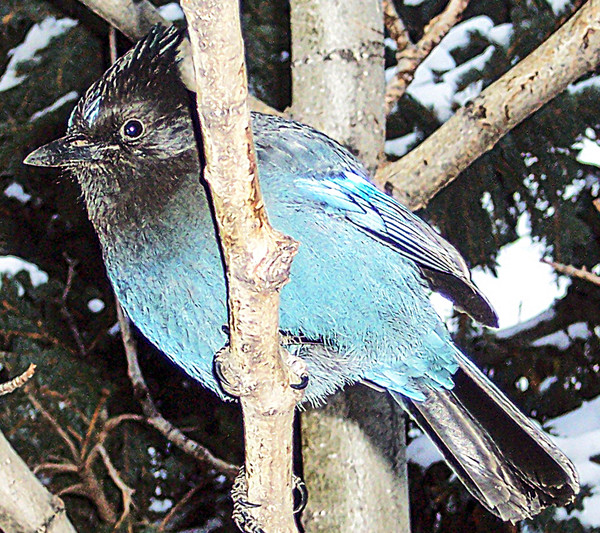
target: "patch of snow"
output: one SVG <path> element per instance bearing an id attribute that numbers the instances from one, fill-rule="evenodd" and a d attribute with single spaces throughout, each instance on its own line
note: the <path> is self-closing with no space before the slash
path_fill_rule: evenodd
<path id="1" fill-rule="evenodd" d="M 556 376 L 549 376 L 543 380 L 538 389 L 540 393 L 543 393 L 547 391 L 550 387 L 552 385 L 557 382 L 558 382 L 558 377 Z"/>
<path id="2" fill-rule="evenodd" d="M 16 256 L 9 255 L 5 256 L 0 256 L 0 273 L 13 276 L 19 272 L 24 270 L 28 272 L 30 276 L 32 285 L 35 287 L 47 282 L 49 277 L 47 273 L 43 271 L 36 265 Z"/>
<path id="3" fill-rule="evenodd" d="M 443 456 L 429 438 L 424 434 L 411 441 L 406 450 L 408 460 L 425 468 L 427 468 L 436 462 L 444 460 Z"/>
<path id="4" fill-rule="evenodd" d="M 112 336 L 115 336 L 120 333 L 120 326 L 119 322 L 117 322 L 108 330 L 108 334 Z"/>
<path id="5" fill-rule="evenodd" d="M 418 142 L 422 140 L 422 132 L 415 131 L 405 135 L 385 142 L 385 150 L 386 154 L 394 156 L 401 157 L 410 151 Z"/>
<path id="6" fill-rule="evenodd" d="M 77 21 L 73 19 L 69 18 L 56 19 L 55 17 L 48 17 L 41 22 L 33 25 L 26 35 L 24 40 L 20 45 L 8 51 L 8 55 L 11 57 L 4 73 L 0 79 L 0 92 L 8 90 L 17 86 L 27 77 L 23 75 L 17 75 L 18 66 L 27 61 L 36 60 L 36 56 L 37 52 L 47 47 L 53 38 L 58 37 L 77 25 Z"/>
<path id="7" fill-rule="evenodd" d="M 157 513 L 164 513 L 170 509 L 171 509 L 173 505 L 173 501 L 171 499 L 167 498 L 161 500 L 153 497 L 150 497 L 150 504 L 148 508 L 149 511 Z"/>
<path id="8" fill-rule="evenodd" d="M 91 312 L 96 313 L 101 312 L 105 307 L 105 305 L 103 301 L 97 298 L 93 298 L 95 299 L 91 299 L 88 303 L 88 308 Z"/>
<path id="9" fill-rule="evenodd" d="M 600 146 L 596 140 L 585 137 L 573 145 L 573 149 L 579 150 L 579 154 L 577 155 L 576 160 L 581 163 L 600 167 Z"/>
<path id="10" fill-rule="evenodd" d="M 555 15 L 557 15 L 563 12 L 567 6 L 571 5 L 571 0 L 547 0 L 548 5 L 551 7 Z"/>
<path id="11" fill-rule="evenodd" d="M 590 88 L 600 89 L 600 76 L 594 76 L 585 80 L 568 85 L 568 89 L 569 93 L 573 94 L 577 94 L 577 93 Z"/>
<path id="12" fill-rule="evenodd" d="M 583 500 L 583 510 L 574 510 L 568 516 L 564 509 L 558 509 L 555 516 L 560 519 L 566 519 L 573 516 L 579 519 L 584 526 L 593 527 L 600 527 L 600 492 L 598 488 L 600 484 L 600 466 L 589 459 L 600 454 L 600 398 L 596 398 L 588 402 L 585 402 L 577 409 L 547 423 L 554 436 L 550 436 L 559 447 L 574 463 L 580 477 L 581 485 L 590 485 L 593 491 L 592 495 Z"/>
<path id="13" fill-rule="evenodd" d="M 184 14 L 179 4 L 175 2 L 171 2 L 162 6 L 158 8 L 159 13 L 166 19 L 172 22 L 184 19 Z"/>
<path id="14" fill-rule="evenodd" d="M 487 34 L 488 39 L 489 39 L 498 45 L 504 48 L 508 47 L 511 39 L 514 32 L 513 23 L 504 23 L 499 25 L 492 27 Z"/>
<path id="15" fill-rule="evenodd" d="M 531 343 L 531 346 L 537 347 L 542 346 L 554 346 L 561 350 L 565 350 L 569 348 L 573 340 L 578 339 L 584 340 L 589 338 L 592 334 L 588 327 L 587 323 L 583 322 L 577 322 L 568 326 L 566 330 L 561 330 L 545 336 Z"/>
<path id="16" fill-rule="evenodd" d="M 403 4 L 406 6 L 412 6 L 412 7 L 421 5 L 425 0 L 404 0 Z"/>
<path id="17" fill-rule="evenodd" d="M 58 99 L 51 105 L 36 112 L 30 117 L 29 122 L 33 122 L 38 119 L 48 114 L 53 112 L 61 107 L 65 104 L 74 100 L 78 98 L 79 94 L 75 91 L 71 91 Z"/>
<path id="18" fill-rule="evenodd" d="M 16 182 L 12 182 L 4 191 L 4 195 L 8 197 L 17 199 L 24 204 L 28 202 L 32 197 L 30 194 L 25 193 L 24 188 L 20 184 Z"/>
<path id="19" fill-rule="evenodd" d="M 473 269 L 473 279 L 476 284 L 489 299 L 499 315 L 500 329 L 509 328 L 539 315 L 553 304 L 555 300 L 564 296 L 570 283 L 569 279 L 563 276 L 557 276 L 553 268 L 541 261 L 546 251 L 544 243 L 535 241 L 530 236 L 530 224 L 528 215 L 524 214 L 519 219 L 516 230 L 521 238 L 501 248 L 497 258 L 497 277 L 479 267 Z"/>

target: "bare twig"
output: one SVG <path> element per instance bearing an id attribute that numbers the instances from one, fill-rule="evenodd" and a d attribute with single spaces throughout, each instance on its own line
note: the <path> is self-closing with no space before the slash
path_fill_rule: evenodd
<path id="1" fill-rule="evenodd" d="M 8 394 L 13 392 L 17 389 L 21 387 L 30 380 L 33 376 L 35 372 L 36 366 L 35 364 L 30 364 L 29 366 L 23 373 L 7 382 L 0 384 L 0 396 Z"/>
<path id="2" fill-rule="evenodd" d="M 423 36 L 416 45 L 410 43 L 409 37 L 390 0 L 384 0 L 384 21 L 390 35 L 396 42 L 398 48 L 396 74 L 388 84 L 386 91 L 385 102 L 386 115 L 390 113 L 393 107 L 405 92 L 408 86 L 414 78 L 414 74 L 419 65 L 427 58 L 433 49 L 456 23 L 461 19 L 464 11 L 468 5 L 469 0 L 450 0 L 445 10 L 437 16 L 425 27 Z"/>
<path id="3" fill-rule="evenodd" d="M 555 270 L 559 273 L 572 277 L 584 280 L 594 284 L 600 286 L 600 277 L 592 272 L 588 271 L 585 267 L 581 268 L 578 268 L 571 265 L 567 265 L 551 261 L 546 259 L 542 259 L 542 263 L 543 262 L 551 266 Z"/>
<path id="4" fill-rule="evenodd" d="M 123 511 L 120 517 L 113 529 L 117 530 L 129 514 L 133 503 L 132 496 L 135 490 L 128 486 L 122 479 L 113 464 L 105 448 L 100 443 L 96 447 L 102 459 L 112 480 L 122 494 L 122 499 Z"/>
<path id="5" fill-rule="evenodd" d="M 384 0 L 383 2 L 384 24 L 389 33 L 391 38 L 396 42 L 397 50 L 397 56 L 404 51 L 407 47 L 414 46 L 410 38 L 408 31 L 399 16 L 396 10 L 392 0 Z"/>
<path id="6" fill-rule="evenodd" d="M 85 346 L 77 324 L 72 314 L 68 308 L 67 302 L 68 296 L 71 290 L 73 281 L 75 274 L 75 268 L 78 262 L 64 254 L 64 257 L 68 266 L 67 278 L 63 292 L 61 297 L 58 301 L 61 313 L 67 322 L 77 346 L 79 354 L 83 357 L 87 357 L 88 351 Z"/>
<path id="7" fill-rule="evenodd" d="M 209 186 L 227 273 L 230 338 L 230 346 L 220 353 L 221 368 L 229 384 L 229 391 L 239 397 L 244 418 L 246 467 L 248 486 L 247 500 L 258 505 L 247 511 L 265 530 L 285 532 L 297 531 L 293 515 L 292 480 L 292 424 L 296 404 L 303 396 L 289 385 L 300 380 L 285 361 L 290 357 L 279 345 L 279 290 L 288 281 L 289 270 L 298 245 L 290 238 L 272 229 L 268 221 L 258 182 L 258 171 L 254 151 L 247 99 L 246 72 L 238 0 L 184 0 L 181 4 L 188 22 L 197 86 L 197 103 L 206 163 L 204 177 Z"/>
<path id="8" fill-rule="evenodd" d="M 77 461 L 80 456 L 77 447 L 57 421 L 42 405 L 37 399 L 33 393 L 27 391 L 27 396 L 29 400 L 34 406 L 51 425 L 67 446 L 74 460 Z"/>
<path id="9" fill-rule="evenodd" d="M 147 423 L 160 432 L 165 438 L 196 459 L 209 465 L 225 475 L 230 479 L 234 478 L 237 472 L 237 467 L 216 457 L 206 448 L 186 435 L 162 416 L 155 405 L 140 368 L 137 357 L 137 348 L 128 319 L 124 315 L 120 306 L 117 301 L 117 313 L 128 364 L 128 374 L 134 388 L 134 392 L 140 403 Z"/>
<path id="10" fill-rule="evenodd" d="M 433 196 L 457 177 L 459 173 L 484 153 L 490 150 L 511 129 L 565 89 L 572 82 L 596 66 L 600 60 L 600 0 L 589 0 L 572 18 L 532 53 L 484 91 L 474 100 L 461 109 L 431 136 L 408 154 L 398 161 L 379 169 L 376 176 L 377 183 L 410 208 L 417 209 L 424 207 Z"/>

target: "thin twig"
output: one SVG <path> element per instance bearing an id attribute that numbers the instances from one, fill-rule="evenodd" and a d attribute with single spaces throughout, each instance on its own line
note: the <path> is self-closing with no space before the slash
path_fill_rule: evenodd
<path id="1" fill-rule="evenodd" d="M 395 77 L 387 84 L 385 100 L 386 115 L 390 113 L 394 106 L 405 92 L 414 77 L 415 72 L 418 67 L 429 55 L 454 25 L 461 20 L 464 11 L 469 4 L 469 0 L 450 0 L 445 10 L 437 16 L 433 18 L 425 28 L 423 36 L 416 45 L 411 44 L 403 25 L 389 0 L 384 3 L 384 20 L 389 33 L 396 40 L 398 48 L 397 57 L 398 62 Z"/>
<path id="2" fill-rule="evenodd" d="M 119 303 L 117 301 L 117 314 L 128 364 L 128 374 L 134 388 L 134 392 L 140 403 L 147 423 L 163 434 L 165 438 L 196 459 L 209 465 L 226 476 L 231 480 L 237 475 L 238 467 L 216 457 L 206 448 L 186 435 L 162 416 L 155 405 L 141 371 L 137 356 L 137 348 L 131 329 L 129 321 L 124 315 Z"/>
<path id="3" fill-rule="evenodd" d="M 396 42 L 397 48 L 397 56 L 409 46 L 414 46 L 410 38 L 408 31 L 396 10 L 392 0 L 384 0 L 383 2 L 384 24 L 391 38 Z"/>
<path id="4" fill-rule="evenodd" d="M 585 267 L 581 268 L 578 268 L 571 265 L 567 265 L 560 263 L 554 262 L 546 259 L 542 259 L 542 263 L 543 262 L 551 266 L 555 270 L 559 273 L 564 274 L 568 276 L 576 278 L 581 279 L 600 286 L 600 277 L 592 272 L 588 271 Z"/>
<path id="5" fill-rule="evenodd" d="M 84 343 L 76 322 L 72 314 L 69 310 L 67 304 L 68 296 L 71 290 L 75 274 L 75 268 L 77 264 L 77 261 L 64 254 L 64 257 L 68 265 L 67 279 L 65 285 L 61 298 L 59 301 L 61 313 L 67 322 L 77 346 L 79 353 L 82 357 L 87 357 L 88 351 L 85 347 Z"/>
<path id="6" fill-rule="evenodd" d="M 97 444 L 97 449 L 105 465 L 112 480 L 121 492 L 122 496 L 123 511 L 118 521 L 114 526 L 114 530 L 117 530 L 130 513 L 130 510 L 133 503 L 132 496 L 135 490 L 130 487 L 123 481 L 114 465 L 113 464 L 105 448 L 101 444 Z"/>
<path id="7" fill-rule="evenodd" d="M 0 396 L 2 396 L 13 392 L 17 389 L 21 387 L 30 380 L 33 376 L 35 372 L 36 366 L 35 364 L 30 364 L 28 368 L 23 373 L 7 382 L 0 384 Z"/>
<path id="8" fill-rule="evenodd" d="M 69 436 L 52 415 L 48 412 L 31 392 L 27 392 L 27 396 L 29 400 L 34 406 L 51 425 L 66 444 L 70 451 L 72 456 L 76 462 L 79 458 L 79 454 L 76 446 Z"/>

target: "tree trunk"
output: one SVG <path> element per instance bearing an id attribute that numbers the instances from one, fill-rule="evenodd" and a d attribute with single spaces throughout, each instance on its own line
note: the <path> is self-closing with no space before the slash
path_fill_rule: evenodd
<path id="1" fill-rule="evenodd" d="M 303 517 L 303 524 L 308 532 L 366 531 L 373 532 L 409 532 L 408 489 L 406 474 L 404 418 L 397 405 L 386 395 L 358 386 L 329 400 L 326 408 L 305 412 L 302 419 L 302 439 L 304 478 L 309 491 L 309 502 Z M 293 117 L 326 133 L 351 149 L 372 170 L 377 166 L 377 155 L 383 152 L 385 119 L 384 112 L 383 17 L 379 0 L 348 0 L 341 2 L 334 0 L 295 0 L 291 2 L 293 104 L 291 110 Z"/>
<path id="2" fill-rule="evenodd" d="M 66 514 L 63 502 L 47 490 L 29 469 L 26 464 L 14 450 L 0 431 L 0 529 L 5 533 L 76 533 Z"/>

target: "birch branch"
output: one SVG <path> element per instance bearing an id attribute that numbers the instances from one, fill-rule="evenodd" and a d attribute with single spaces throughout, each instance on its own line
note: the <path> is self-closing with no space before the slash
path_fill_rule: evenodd
<path id="1" fill-rule="evenodd" d="M 574 16 L 533 52 L 485 90 L 473 101 L 467 104 L 425 141 L 400 160 L 379 169 L 376 175 L 376 183 L 413 210 L 423 208 L 436 193 L 451 182 L 466 168 L 481 155 L 492 149 L 502 136 L 561 92 L 572 82 L 598 65 L 600 58 L 600 0 L 589 0 Z"/>
<path id="2" fill-rule="evenodd" d="M 264 531 L 297 532 L 293 515 L 292 482 L 292 442 L 294 409 L 301 396 L 290 384 L 301 380 L 292 374 L 284 359 L 290 357 L 279 347 L 279 290 L 287 282 L 290 266 L 298 245 L 290 238 L 272 229 L 269 224 L 260 191 L 247 102 L 247 84 L 238 0 L 183 0 L 182 4 L 188 23 L 197 84 L 198 108 L 206 161 L 204 176 L 209 185 L 227 272 L 230 337 L 230 346 L 219 353 L 219 363 L 230 389 L 241 399 L 245 436 L 245 468 L 247 479 L 247 500 L 256 506 L 248 507 L 248 511 Z"/>
<path id="3" fill-rule="evenodd" d="M 450 0 L 445 10 L 431 20 L 424 30 L 424 34 L 417 44 L 412 44 L 406 30 L 393 5 L 392 0 L 384 0 L 384 21 L 390 35 L 396 42 L 398 48 L 396 73 L 386 87 L 385 104 L 386 116 L 391 112 L 394 106 L 402 96 L 412 81 L 416 70 L 454 25 L 461 20 L 463 13 L 469 4 L 469 0 Z"/>

